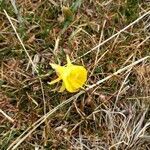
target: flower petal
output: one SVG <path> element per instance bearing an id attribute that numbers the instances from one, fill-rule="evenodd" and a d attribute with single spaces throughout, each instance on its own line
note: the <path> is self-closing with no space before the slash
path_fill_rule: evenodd
<path id="1" fill-rule="evenodd" d="M 50 85 L 54 84 L 60 81 L 62 79 L 60 77 L 48 83 Z"/>
<path id="2" fill-rule="evenodd" d="M 67 66 L 72 64 L 70 60 L 69 55 L 66 55 L 67 61 Z"/>
<path id="3" fill-rule="evenodd" d="M 65 89 L 65 85 L 63 81 L 61 88 L 60 88 L 59 92 L 63 92 Z"/>
<path id="4" fill-rule="evenodd" d="M 72 84 L 73 87 L 77 89 L 78 88 L 82 87 L 85 82 L 86 82 L 87 78 L 87 72 L 85 68 L 81 66 L 73 66 L 70 72 L 70 73 L 67 78 L 68 78 L 68 82 L 71 84 Z"/>
<path id="5" fill-rule="evenodd" d="M 73 85 L 69 83 L 67 79 L 62 80 L 64 81 L 65 87 L 67 90 L 68 91 L 72 93 L 78 91 L 72 86 Z"/>
<path id="6" fill-rule="evenodd" d="M 57 75 L 61 77 L 63 75 L 65 67 L 55 64 L 50 63 L 51 66 L 54 70 L 55 68 L 55 70 L 57 74 Z"/>
<path id="7" fill-rule="evenodd" d="M 59 70 L 62 66 L 56 64 L 50 63 L 51 67 L 56 70 Z"/>

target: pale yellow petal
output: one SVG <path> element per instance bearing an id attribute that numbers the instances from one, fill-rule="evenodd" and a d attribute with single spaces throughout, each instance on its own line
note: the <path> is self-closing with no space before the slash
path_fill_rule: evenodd
<path id="1" fill-rule="evenodd" d="M 57 71 L 60 70 L 61 71 L 63 67 L 59 65 L 50 63 L 51 67 Z"/>
<path id="2" fill-rule="evenodd" d="M 70 60 L 69 55 L 66 55 L 67 61 L 67 65 L 71 65 L 71 61 Z"/>
<path id="3" fill-rule="evenodd" d="M 64 72 L 65 67 L 55 64 L 50 63 L 51 67 L 54 69 L 55 69 L 56 72 L 58 76 L 62 76 Z"/>
<path id="4" fill-rule="evenodd" d="M 60 81 L 61 79 L 62 78 L 58 78 L 48 83 L 50 85 L 54 84 Z"/>
<path id="5" fill-rule="evenodd" d="M 53 69 L 57 69 L 59 66 L 59 65 L 51 63 L 50 64 Z"/>
<path id="6" fill-rule="evenodd" d="M 60 88 L 59 92 L 63 92 L 65 89 L 65 85 L 63 81 L 61 88 Z"/>

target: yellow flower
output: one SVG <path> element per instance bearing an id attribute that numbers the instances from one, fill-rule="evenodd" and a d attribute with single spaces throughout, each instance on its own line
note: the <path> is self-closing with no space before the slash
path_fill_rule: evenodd
<path id="1" fill-rule="evenodd" d="M 83 66 L 73 65 L 70 60 L 68 54 L 67 57 L 67 64 L 66 66 L 62 66 L 55 64 L 50 64 L 53 69 L 55 69 L 56 72 L 58 76 L 58 78 L 54 80 L 49 83 L 50 85 L 55 83 L 61 80 L 62 80 L 62 85 L 60 89 L 60 92 L 63 92 L 65 89 L 70 92 L 75 92 L 79 90 L 79 88 L 83 88 L 82 87 L 86 81 L 87 79 L 87 71 Z"/>

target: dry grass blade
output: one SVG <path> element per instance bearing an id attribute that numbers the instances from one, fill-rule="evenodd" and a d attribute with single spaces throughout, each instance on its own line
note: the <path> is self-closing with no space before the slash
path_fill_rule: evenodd
<path id="1" fill-rule="evenodd" d="M 101 46 L 108 42 L 112 39 L 117 36 L 121 33 L 124 32 L 124 31 L 138 22 L 142 19 L 149 14 L 150 14 L 150 11 L 149 11 L 145 13 L 140 17 L 138 18 L 134 21 L 124 28 L 122 29 L 118 32 L 107 39 L 93 48 L 82 55 L 73 61 L 74 62 L 78 59 L 79 59 L 85 56 L 95 50 L 96 50 Z"/>
<path id="2" fill-rule="evenodd" d="M 18 39 L 26 54 L 29 60 L 29 61 L 32 65 L 32 67 L 33 67 L 35 72 L 37 73 L 38 77 L 41 87 L 42 96 L 44 105 L 44 114 L 46 114 L 46 104 L 44 90 L 42 83 L 42 81 L 40 77 L 39 78 L 39 73 L 35 65 L 30 56 L 23 43 L 18 33 L 17 32 L 17 31 L 12 22 L 10 17 L 6 11 L 5 9 L 4 12 L 10 23 Z"/>
<path id="3" fill-rule="evenodd" d="M 10 145 L 7 150 L 11 150 L 9 149 L 13 150 L 17 148 L 29 135 L 33 133 L 33 131 L 43 123 L 44 123 L 47 118 L 61 108 L 75 99 L 79 96 L 85 92 L 83 91 L 82 91 L 78 93 L 67 100 L 63 102 L 49 112 L 43 116 L 38 120 L 30 127 L 24 132 Z"/>
<path id="4" fill-rule="evenodd" d="M 150 58 L 150 56 L 147 56 L 143 58 L 138 60 L 139 61 L 136 61 L 129 65 L 121 69 L 120 69 L 114 73 L 101 80 L 100 80 L 94 84 L 89 86 L 86 90 L 88 90 L 95 87 L 105 81 L 116 75 L 117 75 L 122 72 L 132 67 L 145 60 L 149 58 Z"/>
<path id="5" fill-rule="evenodd" d="M 12 27 L 15 32 L 16 35 L 18 39 L 21 44 L 21 45 L 23 48 L 25 52 L 28 57 L 29 60 L 32 65 L 32 66 L 36 72 L 38 76 L 38 71 L 30 56 L 23 43 L 18 33 L 17 32 L 17 31 L 12 22 L 7 12 L 6 11 L 5 9 L 4 12 L 10 23 Z M 39 82 L 40 80 L 42 94 L 43 98 L 44 106 L 44 113 L 46 113 L 46 103 L 44 93 L 44 91 L 41 79 L 40 78 L 39 76 Z"/>
<path id="6" fill-rule="evenodd" d="M 76 94 L 67 100 L 63 102 L 49 112 L 43 116 L 30 127 L 19 136 L 8 148 L 8 150 L 15 150 L 25 139 L 35 131 L 37 127 L 38 127 L 51 115 L 61 108 L 67 104 L 71 102 L 76 98 L 77 98 L 82 94 L 91 89 L 108 80 L 115 75 L 119 75 L 118 74 L 123 72 L 128 69 L 131 68 L 136 65 L 140 63 L 149 58 L 150 58 L 150 56 L 146 56 L 146 57 L 140 59 L 125 67 L 120 69 L 111 75 L 110 75 L 103 79 L 90 86 L 84 91 L 82 91 Z"/>
<path id="7" fill-rule="evenodd" d="M 0 108 L 0 113 L 6 117 L 9 121 L 13 122 L 15 121 L 2 110 Z"/>
<path id="8" fill-rule="evenodd" d="M 29 60 L 33 67 L 36 72 L 38 73 L 38 71 L 35 66 L 35 65 L 32 60 L 30 56 L 23 43 L 18 33 L 17 32 L 17 31 L 12 22 L 11 19 L 5 9 L 4 12 L 10 23 L 12 27 L 15 32 L 16 35 L 18 39 L 21 44 L 21 45 L 23 48 L 25 52 L 29 59 Z"/>

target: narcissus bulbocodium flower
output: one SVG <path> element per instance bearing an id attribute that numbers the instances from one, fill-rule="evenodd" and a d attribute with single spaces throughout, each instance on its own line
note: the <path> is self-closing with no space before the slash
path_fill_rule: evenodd
<path id="1" fill-rule="evenodd" d="M 72 64 L 70 60 L 68 54 L 67 56 L 67 64 L 66 66 L 62 66 L 55 64 L 50 63 L 51 67 L 55 70 L 58 76 L 58 78 L 54 80 L 49 83 L 51 85 L 60 81 L 61 79 L 62 81 L 62 85 L 60 89 L 60 92 L 62 92 L 66 89 L 68 91 L 72 93 L 73 92 L 75 92 L 79 90 L 83 86 L 87 79 L 87 70 L 82 66 L 80 66 Z"/>

